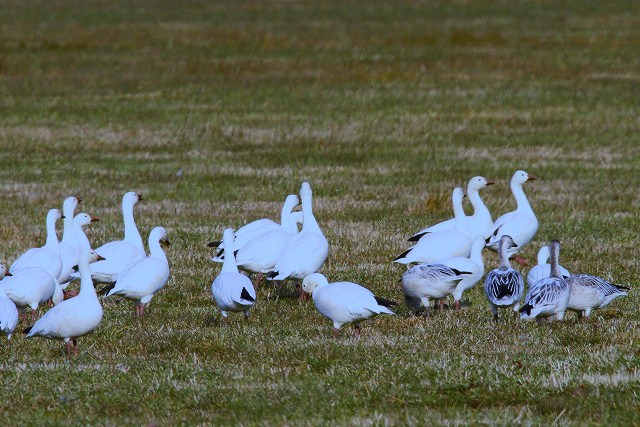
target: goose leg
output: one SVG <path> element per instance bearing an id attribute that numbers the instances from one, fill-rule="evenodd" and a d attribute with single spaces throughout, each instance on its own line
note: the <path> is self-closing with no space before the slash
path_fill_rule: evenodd
<path id="1" fill-rule="evenodd" d="M 263 274 L 262 272 L 258 272 L 256 276 L 256 279 L 254 284 L 254 288 L 257 289 L 263 278 Z"/>
<path id="2" fill-rule="evenodd" d="M 67 340 L 66 342 L 65 340 L 66 351 L 67 357 L 71 358 L 71 353 L 73 344 L 72 344 L 71 340 Z"/>
<path id="3" fill-rule="evenodd" d="M 360 337 L 361 328 L 359 324 L 355 325 L 354 326 L 354 335 L 356 339 L 359 339 Z"/>
<path id="4" fill-rule="evenodd" d="M 444 311 L 445 309 L 445 299 L 443 298 L 439 300 L 439 307 L 440 311 Z"/>
<path id="5" fill-rule="evenodd" d="M 335 328 L 333 330 L 333 338 L 336 339 L 339 337 L 339 329 Z"/>
<path id="6" fill-rule="evenodd" d="M 529 264 L 529 262 L 525 259 L 518 255 L 517 255 L 512 259 L 522 266 L 528 266 Z"/>
<path id="7" fill-rule="evenodd" d="M 31 321 L 32 323 L 35 322 L 36 316 L 36 311 L 37 310 L 31 309 Z"/>
<path id="8" fill-rule="evenodd" d="M 458 311 L 461 309 L 461 302 L 460 300 L 456 300 L 455 302 L 454 300 L 454 308 L 457 312 Z"/>
<path id="9" fill-rule="evenodd" d="M 77 339 L 72 339 L 74 351 L 74 356 L 78 357 L 78 346 Z"/>

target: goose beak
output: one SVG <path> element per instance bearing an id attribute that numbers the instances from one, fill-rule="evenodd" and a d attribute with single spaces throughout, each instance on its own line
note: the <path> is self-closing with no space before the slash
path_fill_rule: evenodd
<path id="1" fill-rule="evenodd" d="M 102 261 L 107 259 L 99 255 L 97 257 L 97 261 Z"/>
<path id="2" fill-rule="evenodd" d="M 538 178 L 534 176 L 530 175 L 529 176 L 527 180 L 527 181 L 531 181 L 539 179 Z"/>
<path id="3" fill-rule="evenodd" d="M 487 181 L 486 186 L 490 186 L 495 184 L 495 182 L 493 181 Z"/>
<path id="4" fill-rule="evenodd" d="M 91 217 L 90 223 L 91 222 L 96 222 L 100 221 L 100 219 L 95 217 Z"/>
<path id="5" fill-rule="evenodd" d="M 163 244 L 168 247 L 170 246 L 170 241 L 168 239 L 167 239 L 160 240 L 160 243 Z"/>
<path id="6" fill-rule="evenodd" d="M 217 243 L 218 242 L 209 242 L 207 245 L 208 247 L 213 248 L 218 246 Z"/>
<path id="7" fill-rule="evenodd" d="M 139 202 L 140 201 L 144 200 L 142 195 L 141 194 L 137 194 L 138 198 Z"/>
<path id="8" fill-rule="evenodd" d="M 59 218 L 64 219 L 65 219 L 65 216 L 63 215 Z"/>
<path id="9" fill-rule="evenodd" d="M 81 203 L 83 201 L 82 197 L 76 197 L 78 203 Z"/>
<path id="10" fill-rule="evenodd" d="M 13 274 L 7 271 L 5 274 L 5 276 L 13 276 Z"/>

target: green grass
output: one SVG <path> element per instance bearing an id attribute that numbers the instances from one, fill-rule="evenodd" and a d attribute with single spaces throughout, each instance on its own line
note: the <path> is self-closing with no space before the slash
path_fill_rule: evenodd
<path id="1" fill-rule="evenodd" d="M 460 313 L 446 311 L 427 319 L 411 317 L 403 306 L 396 316 L 365 322 L 361 340 L 331 339 L 331 325 L 309 304 L 301 304 L 269 285 L 261 290 L 250 321 L 235 316 L 222 326 L 211 299 L 210 285 L 218 270 L 205 243 L 220 237 L 223 229 L 266 216 L 276 219 L 283 199 L 307 178 L 314 188 L 316 215 L 332 247 L 322 271 L 331 280 L 353 280 L 400 302 L 402 267 L 389 262 L 408 245 L 404 239 L 424 226 L 451 216 L 449 191 L 477 174 L 499 182 L 482 194 L 495 217 L 514 207 L 507 183 L 514 170 L 523 168 L 541 179 L 525 188 L 541 222 L 537 237 L 523 252 L 531 260 L 540 245 L 555 237 L 564 244 L 560 261 L 571 271 L 593 273 L 637 288 L 640 167 L 639 83 L 640 5 L 635 2 L 563 1 L 491 2 L 487 1 L 373 2 L 294 1 L 92 2 L 5 1 L 0 4 L 0 256 L 8 264 L 24 250 L 43 243 L 45 213 L 72 193 L 85 198 L 80 209 L 103 219 L 87 231 L 94 246 L 121 237 L 120 198 L 129 189 L 145 195 L 135 211 L 144 236 L 157 224 L 169 229 L 172 280 L 151 304 L 144 322 L 131 318 L 132 305 L 121 300 L 106 301 L 104 323 L 91 335 L 80 340 L 81 356 L 67 361 L 62 343 L 16 337 L 9 346 L 2 343 L 0 414 L 5 425 L 96 424 L 100 425 L 185 424 L 299 425 L 638 424 L 637 395 L 640 391 L 638 315 L 635 292 L 580 324 L 571 314 L 566 322 L 538 325 L 511 320 L 495 326 L 480 285 L 464 294 L 469 303 Z M 495 254 L 485 254 L 488 269 L 497 266 Z"/>

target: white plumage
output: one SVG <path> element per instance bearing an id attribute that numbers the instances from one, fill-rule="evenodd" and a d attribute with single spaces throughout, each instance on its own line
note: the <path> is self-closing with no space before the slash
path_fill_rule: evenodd
<path id="1" fill-rule="evenodd" d="M 40 336 L 52 339 L 64 339 L 69 356 L 73 347 L 74 354 L 78 355 L 77 339 L 91 332 L 97 328 L 102 320 L 103 312 L 93 285 L 89 268 L 90 263 L 103 259 L 93 250 L 84 250 L 81 255 L 79 261 L 79 269 L 81 278 L 80 291 L 76 297 L 63 301 L 50 310 L 31 327 L 25 330 L 26 337 Z"/>
<path id="2" fill-rule="evenodd" d="M 12 274 L 21 269 L 32 267 L 38 267 L 44 269 L 56 279 L 60 276 L 62 269 L 62 261 L 60 253 L 60 249 L 58 239 L 56 233 L 56 221 L 62 217 L 61 212 L 57 209 L 52 209 L 48 212 L 46 221 L 47 237 L 44 247 L 30 249 L 19 257 L 11 266 L 9 270 Z"/>
<path id="3" fill-rule="evenodd" d="M 547 263 L 550 257 L 550 250 L 548 245 L 543 245 L 540 249 L 537 256 L 537 265 L 536 265 L 530 269 L 527 275 L 527 283 L 530 288 L 538 281 L 550 276 L 551 265 Z M 562 266 L 558 266 L 560 275 L 565 279 L 572 274 Z"/>
<path id="4" fill-rule="evenodd" d="M 56 279 L 50 273 L 43 269 L 38 267 L 26 267 L 18 270 L 10 276 L 6 277 L 0 281 L 0 287 L 13 302 L 17 307 L 22 309 L 28 307 L 32 310 L 30 319 L 34 320 L 39 305 L 51 299 L 56 304 L 63 300 L 62 292 Z"/>
<path id="5" fill-rule="evenodd" d="M 560 246 L 559 242 L 554 240 L 551 244 L 551 276 L 537 282 L 534 286 L 530 287 L 524 301 L 524 305 L 520 309 L 520 318 L 525 319 L 543 318 L 555 315 L 558 320 L 562 320 L 564 316 L 569 300 L 571 292 L 571 285 L 561 277 L 558 267 L 559 263 L 558 261 Z"/>
<path id="6" fill-rule="evenodd" d="M 96 252 L 106 260 L 90 263 L 90 269 L 93 280 L 97 283 L 112 283 L 118 279 L 119 273 L 129 266 L 144 259 L 146 255 L 142 239 L 135 223 L 133 212 L 134 207 L 137 202 L 142 200 L 142 196 L 133 192 L 128 192 L 123 196 L 122 203 L 122 211 L 124 223 L 124 238 L 121 240 L 110 242 L 96 249 Z"/>
<path id="7" fill-rule="evenodd" d="M 256 298 L 255 290 L 249 278 L 238 271 L 233 252 L 233 242 L 234 236 L 233 229 L 229 228 L 223 232 L 223 241 L 228 252 L 226 253 L 221 272 L 215 279 L 212 284 L 212 296 L 223 317 L 227 317 L 229 312 L 244 312 L 245 318 L 249 317 L 250 309 L 254 305 Z"/>
<path id="8" fill-rule="evenodd" d="M 479 190 L 485 188 L 494 184 L 494 182 L 480 176 L 476 176 L 469 181 L 467 187 L 467 195 L 471 204 L 474 209 L 473 215 L 466 217 L 471 239 L 480 234 L 484 239 L 489 236 L 493 223 L 491 214 L 479 195 Z M 450 219 L 424 229 L 412 236 L 408 241 L 417 241 L 426 234 L 431 233 L 438 233 L 455 229 L 455 218 Z"/>
<path id="9" fill-rule="evenodd" d="M 315 305 L 319 313 L 332 321 L 334 329 L 334 336 L 337 336 L 339 330 L 343 324 L 353 323 L 356 337 L 360 335 L 360 322 L 381 314 L 394 314 L 387 306 L 395 303 L 375 296 L 371 291 L 357 284 L 350 282 L 337 282 L 329 284 L 325 276 L 319 273 L 314 273 L 305 277 L 302 283 L 303 291 L 311 294 Z"/>
<path id="10" fill-rule="evenodd" d="M 319 270 L 324 263 L 328 255 L 329 245 L 318 224 L 313 213 L 312 206 L 312 191 L 310 186 L 307 182 L 303 182 L 300 191 L 300 197 L 302 201 L 303 223 L 302 230 L 298 233 L 292 236 L 287 242 L 279 255 L 270 278 L 274 280 L 283 280 L 289 278 L 300 280 L 306 276 Z"/>
<path id="11" fill-rule="evenodd" d="M 520 305 L 520 301 L 524 292 L 524 282 L 521 273 L 511 267 L 508 256 L 508 251 L 514 244 L 513 240 L 508 234 L 501 237 L 498 251 L 500 259 L 500 267 L 489 272 L 485 280 L 484 287 L 485 294 L 490 304 L 491 310 L 496 321 L 498 320 L 498 309 L 512 307 L 517 315 Z"/>
<path id="12" fill-rule="evenodd" d="M 83 199 L 71 195 L 70 197 L 66 198 L 63 204 L 63 214 L 64 218 L 63 223 L 63 231 L 62 238 L 59 245 L 62 263 L 61 273 L 58 279 L 60 283 L 67 283 L 69 276 L 73 271 L 73 267 L 77 265 L 78 252 L 79 250 L 78 243 L 73 229 L 74 213 L 77 206 Z"/>
<path id="13" fill-rule="evenodd" d="M 157 292 L 163 288 L 169 279 L 170 271 L 167 258 L 160 243 L 168 245 L 167 232 L 163 227 L 155 227 L 150 233 L 148 242 L 150 251 L 150 255 L 122 272 L 118 280 L 108 292 L 106 296 L 116 295 L 120 295 L 128 299 L 133 300 L 136 304 L 136 316 L 142 316 L 145 306 L 153 297 Z"/>
<path id="14" fill-rule="evenodd" d="M 0 331 L 10 340 L 13 333 L 14 332 L 18 322 L 18 311 L 16 306 L 11 299 L 10 300 L 4 291 L 0 286 Z M 0 279 L 7 273 L 6 267 L 0 263 Z"/>
<path id="15" fill-rule="evenodd" d="M 70 282 L 77 278 L 75 267 L 77 267 L 80 254 L 83 250 L 91 249 L 90 243 L 82 227 L 91 223 L 99 221 L 99 219 L 93 217 L 86 213 L 80 213 L 73 218 L 70 233 L 76 245 L 75 247 L 67 246 L 66 253 L 63 258 L 63 266 L 65 265 L 70 266 L 68 270 L 64 271 L 64 267 L 59 279 L 62 289 L 66 289 L 66 288 Z M 61 246 L 61 253 L 62 251 L 62 244 Z"/>
<path id="16" fill-rule="evenodd" d="M 464 196 L 464 192 L 460 187 L 456 187 L 452 194 L 452 202 L 455 218 L 455 229 L 436 233 L 429 233 L 420 238 L 417 244 L 394 259 L 394 262 L 403 264 L 418 263 L 434 263 L 443 259 L 458 257 L 469 257 L 472 242 L 466 218 L 462 205 L 462 200 Z"/>
<path id="17" fill-rule="evenodd" d="M 585 317 L 589 317 L 593 309 L 600 309 L 606 306 L 614 300 L 619 297 L 627 296 L 628 287 L 613 284 L 601 278 L 595 276 L 584 274 L 571 275 L 565 279 L 571 287 L 571 292 L 567 308 L 574 311 L 578 311 L 579 315 L 584 312 Z"/>
<path id="18" fill-rule="evenodd" d="M 494 251 L 498 251 L 498 245 L 500 240 L 503 235 L 508 235 L 512 238 L 516 245 L 509 249 L 507 253 L 509 257 L 517 253 L 520 249 L 531 241 L 535 235 L 538 229 L 538 221 L 524 192 L 522 186 L 525 182 L 538 179 L 524 171 L 519 170 L 513 174 L 510 184 L 511 190 L 517 203 L 516 210 L 500 216 L 493 224 L 490 235 L 487 239 L 487 247 Z"/>

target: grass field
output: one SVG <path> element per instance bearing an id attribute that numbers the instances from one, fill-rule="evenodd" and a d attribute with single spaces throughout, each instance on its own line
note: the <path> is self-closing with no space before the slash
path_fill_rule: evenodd
<path id="1" fill-rule="evenodd" d="M 146 197 L 136 208 L 137 223 L 145 237 L 154 225 L 169 229 L 172 278 L 141 321 L 133 318 L 128 301 L 107 300 L 102 326 L 80 342 L 80 357 L 67 361 L 62 343 L 15 337 L 9 346 L 1 342 L 0 416 L 4 425 L 145 425 L 381 425 L 552 424 L 639 425 L 640 353 L 636 291 L 582 323 L 571 314 L 565 322 L 539 325 L 512 320 L 494 325 L 480 285 L 464 294 L 468 302 L 461 312 L 446 311 L 427 318 L 411 317 L 403 306 L 396 316 L 365 322 L 361 340 L 331 338 L 331 324 L 308 305 L 288 296 L 292 289 L 262 288 L 250 321 L 236 315 L 223 326 L 211 300 L 210 285 L 220 266 L 209 261 L 207 242 L 220 238 L 223 229 L 263 217 L 276 218 L 286 194 L 297 192 L 303 179 L 314 187 L 316 216 L 332 247 L 322 271 L 331 280 L 353 280 L 388 298 L 403 301 L 399 280 L 404 268 L 390 261 L 407 247 L 406 237 L 425 226 L 451 216 L 450 190 L 478 174 L 499 182 L 482 193 L 495 217 L 514 208 L 507 182 L 515 169 L 524 169 L 541 179 L 524 187 L 540 221 L 539 233 L 523 254 L 533 261 L 539 246 L 555 237 L 563 243 L 560 262 L 572 272 L 588 272 L 637 288 L 640 167 L 640 2 L 561 1 L 334 2 L 330 1 L 147 2 L 0 1 L 0 259 L 9 264 L 24 250 L 43 243 L 45 213 L 72 193 L 85 198 L 80 209 L 103 219 L 87 231 L 94 246 L 121 237 L 120 198 L 131 189 Z M 488 269 L 498 265 L 495 254 L 485 253 Z"/>

